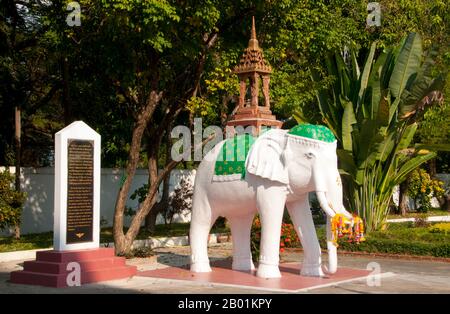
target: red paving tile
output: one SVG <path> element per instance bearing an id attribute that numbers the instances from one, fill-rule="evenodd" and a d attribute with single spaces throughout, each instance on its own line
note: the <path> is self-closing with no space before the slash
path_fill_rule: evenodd
<path id="1" fill-rule="evenodd" d="M 211 264 L 212 268 L 212 272 L 208 273 L 193 273 L 189 271 L 189 266 L 173 267 L 142 272 L 138 272 L 137 276 L 169 279 L 176 280 L 182 280 L 205 283 L 211 283 L 247 287 L 268 290 L 279 290 L 288 292 L 292 292 L 313 287 L 332 284 L 353 279 L 364 277 L 370 274 L 370 271 L 357 269 L 345 268 L 339 268 L 336 273 L 323 278 L 300 276 L 300 264 L 296 263 L 290 263 L 280 264 L 281 278 L 271 279 L 266 279 L 255 277 L 255 271 L 251 272 L 232 271 L 231 266 L 231 260 L 226 260 L 217 262 Z"/>

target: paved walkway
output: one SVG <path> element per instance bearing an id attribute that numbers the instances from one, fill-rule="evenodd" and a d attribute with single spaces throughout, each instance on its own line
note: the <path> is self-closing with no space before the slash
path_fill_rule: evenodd
<path id="1" fill-rule="evenodd" d="M 407 260 L 373 257 L 361 257 L 342 255 L 339 259 L 339 264 L 343 266 L 366 269 L 369 263 L 373 267 L 380 267 L 380 271 L 389 275 L 381 277 L 379 285 L 374 281 L 361 280 L 338 284 L 333 286 L 309 290 L 301 293 L 450 293 L 450 263 L 415 260 Z M 22 261 L 0 262 L 0 293 L 138 293 L 190 293 L 231 294 L 244 293 L 255 294 L 268 292 L 255 289 L 218 286 L 210 284 L 174 281 L 141 277 L 85 285 L 78 287 L 60 289 L 12 284 L 8 282 L 10 271 L 20 270 Z M 140 271 L 186 264 L 188 261 L 189 247 L 156 248 L 158 255 L 157 263 L 150 263 L 144 259 L 136 259 L 128 260 L 129 264 L 136 265 Z M 210 245 L 210 255 L 212 260 L 226 258 L 231 256 L 231 243 Z M 288 262 L 301 261 L 302 253 L 290 252 L 282 254 L 282 260 Z"/>

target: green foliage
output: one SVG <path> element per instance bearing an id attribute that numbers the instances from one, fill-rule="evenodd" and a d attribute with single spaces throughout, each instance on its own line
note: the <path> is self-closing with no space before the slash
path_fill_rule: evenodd
<path id="1" fill-rule="evenodd" d="M 383 227 L 388 213 L 394 187 L 406 179 L 409 173 L 425 162 L 435 157 L 436 153 L 428 150 L 449 149 L 448 145 L 417 145 L 413 148 L 411 144 L 423 111 L 436 104 L 439 97 L 435 97 L 443 87 L 443 76 L 434 76 L 432 67 L 433 61 L 431 52 L 424 60 L 422 49 L 422 40 L 418 34 L 410 33 L 399 46 L 377 52 L 377 43 L 372 44 L 363 68 L 359 69 L 356 50 L 348 50 L 348 57 L 344 58 L 342 53 L 337 52 L 326 59 L 327 73 L 335 78 L 331 87 L 322 89 L 317 92 L 317 101 L 324 123 L 333 131 L 339 143 L 338 152 L 340 171 L 344 181 L 346 203 L 350 209 L 364 219 L 368 230 L 377 230 Z M 314 82 L 319 83 L 321 79 L 320 73 L 313 69 L 312 76 Z"/>
<path id="2" fill-rule="evenodd" d="M 20 224 L 21 218 L 22 207 L 26 197 L 26 194 L 22 192 L 18 192 L 13 188 L 14 178 L 10 173 L 8 169 L 4 171 L 0 171 L 0 230 L 4 229 L 10 226 Z"/>
<path id="3" fill-rule="evenodd" d="M 380 47 L 387 47 L 398 42 L 411 30 L 423 35 L 425 48 L 436 45 L 440 51 L 436 58 L 441 69 L 447 68 L 449 61 L 449 3 L 439 0 L 396 1 L 380 0 L 382 11 L 382 27 L 366 28 L 367 3 L 347 0 L 279 0 L 232 1 L 204 0 L 199 1 L 79 0 L 82 10 L 81 27 L 68 27 L 65 20 L 68 12 L 65 8 L 67 2 L 59 1 L 48 3 L 40 1 L 20 2 L 19 7 L 27 8 L 15 12 L 17 1 L 10 1 L 11 5 L 0 11 L 0 99 L 0 110 L 4 115 L 0 129 L 0 164 L 13 163 L 13 107 L 20 104 L 23 108 L 23 164 L 36 166 L 49 164 L 53 145 L 52 135 L 66 124 L 76 119 L 84 120 L 102 134 L 102 164 L 109 167 L 123 167 L 126 163 L 136 107 L 130 100 L 137 99 L 142 102 L 155 77 L 158 81 L 157 87 L 165 92 L 164 106 L 158 109 L 155 125 L 161 121 L 164 112 L 175 104 L 189 101 L 192 97 L 186 91 L 194 88 L 188 84 L 196 84 L 192 77 L 200 54 L 205 48 L 204 36 L 216 33 L 218 37 L 216 44 L 207 55 L 196 95 L 189 112 L 204 117 L 204 124 L 219 124 L 234 108 L 237 91 L 237 78 L 228 72 L 237 62 L 248 41 L 252 14 L 256 17 L 257 35 L 266 57 L 274 69 L 271 79 L 271 97 L 273 109 L 279 119 L 287 119 L 294 113 L 304 121 L 315 123 L 321 120 L 314 103 L 316 91 L 331 84 L 333 78 L 327 73 L 323 57 L 340 46 L 367 51 L 372 41 L 378 40 Z M 318 83 L 310 84 L 311 68 L 323 75 Z M 182 114 L 176 122 L 186 124 L 188 114 Z M 62 70 L 62 60 L 67 64 L 68 78 Z M 66 92 L 68 103 L 61 99 Z M 144 160 L 140 165 L 146 167 Z"/>
<path id="4" fill-rule="evenodd" d="M 251 241 L 250 245 L 251 245 L 252 260 L 255 262 L 259 261 L 260 252 L 261 232 L 261 224 L 258 214 L 254 219 L 252 224 L 251 231 Z"/>
<path id="5" fill-rule="evenodd" d="M 408 195 L 412 197 L 417 208 L 418 202 L 420 205 L 420 207 L 416 209 L 421 212 L 428 212 L 431 207 L 431 199 L 434 197 L 440 198 L 445 194 L 445 190 L 443 188 L 444 184 L 441 180 L 432 179 L 430 175 L 423 169 L 416 169 L 409 175 L 408 182 Z"/>
<path id="6" fill-rule="evenodd" d="M 290 222 L 283 222 L 281 227 L 280 244 L 279 251 L 280 253 L 284 252 L 285 248 L 299 247 L 300 241 L 293 225 L 290 221 L 290 219 L 285 219 Z M 251 233 L 251 246 L 252 260 L 256 263 L 259 259 L 260 252 L 261 232 L 261 223 L 258 214 L 254 219 L 252 226 Z"/>
<path id="7" fill-rule="evenodd" d="M 436 223 L 438 224 L 431 225 L 429 228 L 431 233 L 439 233 L 450 234 L 450 223 Z"/>
<path id="8" fill-rule="evenodd" d="M 415 218 L 414 219 L 413 225 L 415 228 L 420 227 L 427 227 L 431 224 L 430 223 L 428 220 L 428 215 L 425 213 L 420 213 L 422 214 L 417 214 Z"/>
<path id="9" fill-rule="evenodd" d="M 192 181 L 185 177 L 182 177 L 178 186 L 174 190 L 171 196 L 169 196 L 169 205 L 167 209 L 163 213 L 165 221 L 171 224 L 173 219 L 174 215 L 183 213 L 185 211 L 192 211 L 192 206 L 193 186 Z"/>

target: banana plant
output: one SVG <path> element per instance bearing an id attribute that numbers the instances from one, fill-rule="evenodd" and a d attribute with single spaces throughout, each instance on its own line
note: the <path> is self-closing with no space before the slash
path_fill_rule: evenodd
<path id="1" fill-rule="evenodd" d="M 445 76 L 432 76 L 434 51 L 424 56 L 421 37 L 416 33 L 410 33 L 399 45 L 391 49 L 378 51 L 376 41 L 371 46 L 362 70 L 358 65 L 356 51 L 350 50 L 345 56 L 340 52 L 329 55 L 325 62 L 327 74 L 335 78 L 331 87 L 316 91 L 317 101 L 324 123 L 334 132 L 339 144 L 338 149 L 339 165 L 344 184 L 346 205 L 365 220 L 367 230 L 377 230 L 383 228 L 388 214 L 394 188 L 408 177 L 409 173 L 427 161 L 435 157 L 437 150 L 449 150 L 449 144 L 432 145 L 412 143 L 418 124 L 424 111 L 431 106 L 441 103 L 443 99 L 442 92 Z M 322 77 L 318 72 L 311 70 L 313 82 L 320 84 Z"/>

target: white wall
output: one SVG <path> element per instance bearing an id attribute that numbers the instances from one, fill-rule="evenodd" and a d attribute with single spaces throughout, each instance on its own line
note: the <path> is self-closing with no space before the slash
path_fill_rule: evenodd
<path id="1" fill-rule="evenodd" d="M 22 234 L 45 232 L 53 230 L 53 213 L 54 191 L 54 168 L 22 168 L 21 173 L 21 186 L 23 191 L 27 193 L 27 198 L 23 208 L 22 217 L 21 230 Z M 101 174 L 100 216 L 107 221 L 108 226 L 112 225 L 116 199 L 122 177 L 124 173 L 124 169 L 115 169 L 103 168 Z M 182 176 L 189 176 L 193 180 L 195 176 L 195 171 L 183 170 L 173 170 L 171 175 L 169 191 L 173 191 Z M 137 189 L 148 181 L 147 169 L 137 169 L 130 191 L 130 195 Z M 176 215 L 173 222 L 185 222 L 190 221 L 190 212 L 183 215 Z M 130 200 L 126 204 L 136 210 L 139 202 Z M 157 223 L 164 223 L 163 219 L 160 215 L 157 220 Z M 130 222 L 130 217 L 125 217 L 125 226 Z M 0 232 L 3 235 L 11 233 L 7 231 Z M 15 174 L 15 169 L 11 167 L 10 172 Z M 0 167 L 1 172 L 4 168 Z"/>
<path id="2" fill-rule="evenodd" d="M 22 188 L 27 194 L 27 199 L 24 205 L 22 216 L 21 232 L 24 234 L 44 232 L 53 230 L 53 209 L 54 187 L 54 168 L 22 168 L 21 176 Z M 124 169 L 114 169 L 104 168 L 101 172 L 101 187 L 100 216 L 107 221 L 107 225 L 111 226 L 113 221 L 114 207 L 121 179 L 124 173 Z M 187 170 L 173 170 L 171 175 L 170 184 L 170 191 L 172 192 L 182 176 L 189 176 L 193 182 L 195 175 L 195 170 L 191 171 Z M 147 169 L 137 169 L 129 195 L 148 181 Z M 186 212 L 184 215 L 175 215 L 174 222 L 186 222 L 190 221 L 190 212 Z M 437 177 L 447 183 L 450 181 L 450 174 L 438 174 Z M 137 201 L 128 200 L 127 206 L 136 209 L 138 205 Z M 394 203 L 398 204 L 398 190 L 395 190 L 393 197 Z M 157 220 L 158 224 L 164 223 L 163 219 L 160 215 Z M 125 226 L 130 222 L 130 217 L 125 217 Z M 1 235 L 9 234 L 12 231 L 0 231 Z M 433 206 L 439 206 L 437 200 L 433 200 Z M 15 174 L 15 169 L 11 167 L 10 172 Z M 0 167 L 0 171 L 3 171 L 4 167 Z"/>

